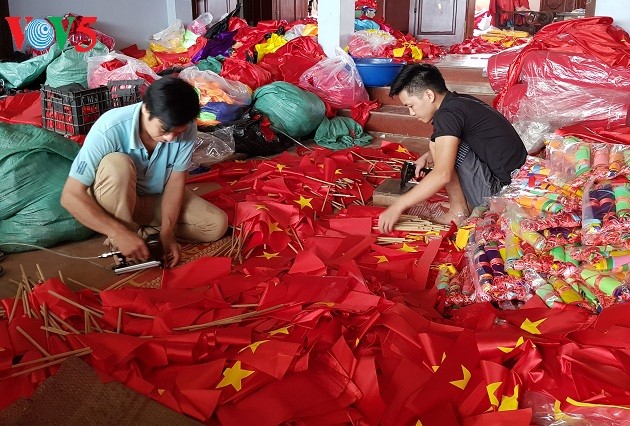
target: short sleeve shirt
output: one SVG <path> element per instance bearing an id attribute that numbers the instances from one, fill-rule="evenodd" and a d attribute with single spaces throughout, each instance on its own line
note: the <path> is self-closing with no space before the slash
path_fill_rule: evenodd
<path id="1" fill-rule="evenodd" d="M 431 137 L 432 141 L 441 136 L 454 136 L 458 138 L 469 147 L 500 181 L 503 186 L 511 183 L 511 173 L 523 165 L 527 156 L 527 152 L 521 139 L 509 121 L 496 110 L 483 102 L 471 96 L 458 94 L 453 92 L 447 94 L 433 118 L 434 131 Z"/>
<path id="2" fill-rule="evenodd" d="M 195 123 L 191 123 L 188 129 L 171 142 L 159 142 L 150 156 L 141 141 L 139 131 L 139 126 L 142 102 L 135 104 L 110 110 L 101 116 L 91 128 L 82 147 L 72 165 L 69 176 L 88 186 L 93 185 L 100 161 L 108 154 L 116 152 L 125 153 L 131 157 L 136 167 L 137 173 L 137 192 L 141 195 L 159 194 L 163 192 L 165 186 L 172 172 L 186 171 L 189 167 L 196 140 L 197 131 Z"/>

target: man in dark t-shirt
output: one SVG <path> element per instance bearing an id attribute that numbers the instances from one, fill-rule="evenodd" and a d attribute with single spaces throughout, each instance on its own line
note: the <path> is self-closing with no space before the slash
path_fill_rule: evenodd
<path id="1" fill-rule="evenodd" d="M 402 213 L 410 207 L 429 198 L 444 187 L 449 196 L 450 210 L 437 218 L 435 222 L 448 224 L 452 221 L 458 223 L 469 215 L 469 208 L 482 204 L 484 198 L 495 194 L 505 185 L 511 183 L 511 173 L 524 164 L 527 154 L 524 144 L 510 123 L 500 113 L 478 99 L 448 91 L 443 76 L 435 66 L 427 64 L 415 64 L 404 67 L 391 85 L 390 96 L 398 95 L 401 102 L 408 107 L 411 115 L 426 123 L 432 123 L 434 128 L 429 146 L 430 150 L 416 161 L 416 177 L 421 177 L 421 168 L 433 168 L 414 188 L 402 196 L 379 216 L 379 231 L 389 233 Z"/>

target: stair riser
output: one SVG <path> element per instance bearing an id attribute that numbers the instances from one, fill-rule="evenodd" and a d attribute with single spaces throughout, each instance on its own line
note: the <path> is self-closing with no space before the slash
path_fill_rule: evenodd
<path id="1" fill-rule="evenodd" d="M 468 94 L 477 98 L 490 105 L 491 106 L 496 95 L 492 90 L 485 91 L 483 87 L 478 87 L 469 85 L 465 86 L 461 85 L 451 85 L 448 89 L 463 94 Z M 376 100 L 383 105 L 401 105 L 397 96 L 389 97 L 389 87 L 369 87 L 367 90 L 371 100 Z"/>

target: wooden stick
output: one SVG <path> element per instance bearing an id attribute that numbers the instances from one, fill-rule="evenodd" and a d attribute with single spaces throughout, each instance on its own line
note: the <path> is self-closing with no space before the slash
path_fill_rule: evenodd
<path id="1" fill-rule="evenodd" d="M 42 284 L 45 280 L 45 278 L 44 276 L 41 268 L 39 264 L 40 263 L 36 263 L 36 268 L 37 268 Z"/>
<path id="2" fill-rule="evenodd" d="M 156 317 L 151 315 L 143 314 L 132 312 L 123 312 L 126 314 L 130 316 L 135 317 L 146 319 L 155 319 Z"/>
<path id="3" fill-rule="evenodd" d="M 283 308 L 286 305 L 281 304 L 258 311 L 255 311 L 242 314 L 206 323 L 180 327 L 173 328 L 173 331 L 194 331 L 205 328 L 214 326 L 231 324 L 232 323 L 236 323 L 249 318 L 259 316 L 269 312 Z"/>
<path id="4" fill-rule="evenodd" d="M 30 342 L 45 356 L 50 357 L 51 355 L 25 331 L 19 326 L 17 326 L 16 329 L 19 332 Z"/>
<path id="5" fill-rule="evenodd" d="M 10 323 L 12 320 L 16 311 L 17 303 L 20 298 L 21 298 L 23 290 L 22 291 L 22 287 L 21 283 L 18 287 L 18 288 L 10 314 L 8 321 Z"/>
<path id="6" fill-rule="evenodd" d="M 99 289 L 89 286 L 86 285 L 80 282 L 69 277 L 67 279 L 68 281 L 78 285 L 87 289 L 91 290 L 96 293 L 100 293 L 101 292 Z"/>
<path id="7" fill-rule="evenodd" d="M 58 270 L 58 274 L 61 281 L 65 284 L 65 280 L 61 271 L 62 270 Z"/>
<path id="8" fill-rule="evenodd" d="M 63 337 L 64 336 L 71 334 L 71 333 L 55 328 L 43 326 L 40 326 L 40 329 L 45 330 L 47 334 L 50 332 L 60 335 Z"/>
<path id="9" fill-rule="evenodd" d="M 60 358 L 65 358 L 74 355 L 80 354 L 84 352 L 87 353 L 91 352 L 91 348 L 87 347 L 67 352 L 57 354 L 46 357 L 17 364 L 11 366 L 11 368 L 18 368 L 26 366 L 35 364 L 37 363 Z"/>
<path id="10" fill-rule="evenodd" d="M 234 304 L 230 306 L 233 308 L 253 308 L 258 307 L 258 304 Z"/>
<path id="11" fill-rule="evenodd" d="M 304 247 L 298 236 L 298 235 L 296 231 L 293 227 L 289 227 L 293 233 L 296 239 L 296 240 L 302 251 L 304 250 Z"/>
<path id="12" fill-rule="evenodd" d="M 42 313 L 44 321 L 44 325 L 46 333 L 46 337 L 48 340 L 49 336 L 49 332 L 48 329 L 49 325 L 49 321 L 47 313 L 47 305 L 44 301 L 42 304 Z"/>
<path id="13" fill-rule="evenodd" d="M 66 302 L 76 307 L 85 311 L 87 311 L 97 316 L 102 318 L 104 314 L 104 311 L 99 310 L 95 308 L 90 308 L 65 297 L 59 294 L 52 290 L 48 290 L 48 293 L 53 295 L 61 300 Z"/>
<path id="14" fill-rule="evenodd" d="M 85 334 L 87 334 L 89 333 L 91 328 L 90 326 L 89 315 L 88 311 L 84 311 L 84 330 Z"/>
<path id="15" fill-rule="evenodd" d="M 54 313 L 49 311 L 49 315 L 57 321 L 62 325 L 75 334 L 81 334 L 78 330 L 73 327 Z"/>
<path id="16" fill-rule="evenodd" d="M 325 205 L 329 195 L 331 187 L 329 186 L 326 193 L 323 203 L 321 211 L 323 212 L 324 210 Z"/>
<path id="17" fill-rule="evenodd" d="M 94 325 L 97 330 L 102 333 L 103 331 L 102 329 L 96 320 L 96 319 L 91 315 L 89 316 L 91 321 Z"/>
<path id="18" fill-rule="evenodd" d="M 119 335 L 121 331 L 122 321 L 122 308 L 119 308 L 118 312 L 117 327 L 116 331 Z"/>
<path id="19" fill-rule="evenodd" d="M 59 364 L 64 362 L 67 358 L 66 356 L 66 358 L 62 358 L 54 361 L 49 362 L 45 364 L 15 373 L 10 376 L 11 377 L 15 377 L 33 372 L 42 369 L 46 368 L 50 366 Z M 87 354 L 91 353 L 91 348 L 89 352 L 87 352 L 79 354 L 79 356 L 87 355 Z"/>
<path id="20" fill-rule="evenodd" d="M 297 255 L 298 251 L 291 243 L 288 243 L 288 245 Z"/>

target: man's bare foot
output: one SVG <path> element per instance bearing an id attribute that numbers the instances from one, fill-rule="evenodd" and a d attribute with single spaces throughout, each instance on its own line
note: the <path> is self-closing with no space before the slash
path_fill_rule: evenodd
<path id="1" fill-rule="evenodd" d="M 468 216 L 465 212 L 454 212 L 448 211 L 436 217 L 433 221 L 436 223 L 444 225 L 450 225 L 451 221 L 455 223 L 458 227 Z"/>

